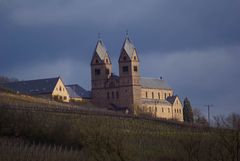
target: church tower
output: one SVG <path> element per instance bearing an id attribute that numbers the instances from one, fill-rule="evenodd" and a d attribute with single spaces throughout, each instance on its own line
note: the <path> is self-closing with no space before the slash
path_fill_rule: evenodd
<path id="1" fill-rule="evenodd" d="M 104 105 L 105 100 L 104 102 L 105 84 L 107 80 L 108 80 L 111 75 L 112 71 L 112 66 L 110 58 L 108 53 L 106 49 L 102 40 L 98 40 L 97 44 L 93 53 L 92 59 L 91 62 L 91 76 L 92 94 L 92 98 L 95 104 Z"/>
<path id="2" fill-rule="evenodd" d="M 129 37 L 126 37 L 126 38 L 122 47 L 119 59 L 118 61 L 119 65 L 120 89 L 120 93 L 122 105 L 121 106 L 130 108 L 131 112 L 135 113 L 135 109 L 139 107 L 141 99 L 141 92 L 140 79 L 139 60 L 136 48 L 134 46 Z"/>

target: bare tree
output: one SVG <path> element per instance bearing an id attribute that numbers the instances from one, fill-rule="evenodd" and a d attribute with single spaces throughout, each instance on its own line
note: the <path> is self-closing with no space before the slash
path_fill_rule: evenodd
<path id="1" fill-rule="evenodd" d="M 206 126 L 208 125 L 208 121 L 207 120 L 200 110 L 198 108 L 194 108 L 193 111 L 193 115 L 194 123 Z"/>

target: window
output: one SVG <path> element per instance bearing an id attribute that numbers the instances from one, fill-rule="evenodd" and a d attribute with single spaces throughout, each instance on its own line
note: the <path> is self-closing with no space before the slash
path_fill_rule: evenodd
<path id="1" fill-rule="evenodd" d="M 168 113 L 170 113 L 170 108 L 168 108 Z"/>
<path id="2" fill-rule="evenodd" d="M 181 109 L 179 109 L 179 113 L 181 114 Z"/>
<path id="3" fill-rule="evenodd" d="M 118 100 L 119 96 L 119 93 L 117 91 L 116 93 L 116 97 Z"/>
<path id="4" fill-rule="evenodd" d="M 108 63 L 108 59 L 106 59 L 106 63 Z"/>
<path id="5" fill-rule="evenodd" d="M 162 111 L 164 114 L 164 108 L 162 106 Z"/>
<path id="6" fill-rule="evenodd" d="M 59 99 L 62 100 L 62 96 L 59 96 Z"/>
<path id="7" fill-rule="evenodd" d="M 68 99 L 66 98 L 68 97 L 64 96 L 64 100 Z"/>
<path id="8" fill-rule="evenodd" d="M 174 109 L 174 110 L 176 114 L 176 109 Z"/>
<path id="9" fill-rule="evenodd" d="M 59 88 L 60 91 L 62 91 L 61 85 Z"/>
<path id="10" fill-rule="evenodd" d="M 134 60 L 136 60 L 136 56 L 134 56 Z"/>
<path id="11" fill-rule="evenodd" d="M 122 70 L 123 68 L 123 72 L 128 72 L 128 66 L 123 66 Z"/>
<path id="12" fill-rule="evenodd" d="M 165 92 L 165 100 L 167 98 L 167 94 Z"/>
<path id="13" fill-rule="evenodd" d="M 152 92 L 152 99 L 154 99 L 154 92 Z"/>
<path id="14" fill-rule="evenodd" d="M 158 93 L 158 99 L 160 99 L 160 93 Z"/>
<path id="15" fill-rule="evenodd" d="M 148 98 L 148 93 L 146 91 L 146 98 Z"/>
<path id="16" fill-rule="evenodd" d="M 109 69 L 106 69 L 106 74 L 107 76 L 110 72 Z"/>
<path id="17" fill-rule="evenodd" d="M 100 75 L 101 74 L 101 70 L 99 69 L 95 69 L 95 75 Z"/>
<path id="18" fill-rule="evenodd" d="M 138 67 L 136 66 L 134 66 L 134 71 L 137 72 L 138 71 Z"/>
<path id="19" fill-rule="evenodd" d="M 149 108 L 149 112 L 151 112 L 152 111 L 150 106 Z"/>
<path id="20" fill-rule="evenodd" d="M 95 62 L 97 65 L 99 63 L 98 59 L 96 59 Z"/>
<path id="21" fill-rule="evenodd" d="M 109 99 L 110 98 L 109 93 L 108 91 L 107 93 L 107 99 Z"/>
<path id="22" fill-rule="evenodd" d="M 126 56 L 124 56 L 123 58 L 124 62 L 126 60 Z"/>
<path id="23" fill-rule="evenodd" d="M 114 92 L 112 92 L 112 99 L 114 99 Z"/>

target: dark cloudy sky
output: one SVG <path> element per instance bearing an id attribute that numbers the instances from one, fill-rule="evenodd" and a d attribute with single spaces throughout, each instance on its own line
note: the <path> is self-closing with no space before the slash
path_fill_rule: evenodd
<path id="1" fill-rule="evenodd" d="M 114 67 L 114 72 L 118 74 L 117 61 L 124 38 L 126 29 L 128 29 L 130 37 L 138 50 L 141 63 L 141 75 L 147 77 L 156 77 L 163 76 L 181 98 L 188 96 L 194 107 L 199 108 L 206 112 L 205 104 L 213 104 L 213 114 L 222 114 L 234 111 L 240 113 L 239 96 L 240 72 L 240 0 L 117 0 L 0 0 L 0 75 L 19 78 L 21 80 L 61 76 L 66 84 L 77 83 L 90 90 L 90 61 L 97 39 L 98 32 L 102 33 L 102 38 L 110 54 Z"/>

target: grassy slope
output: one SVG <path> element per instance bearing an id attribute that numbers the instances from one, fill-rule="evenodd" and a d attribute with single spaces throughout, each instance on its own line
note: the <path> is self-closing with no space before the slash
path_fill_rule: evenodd
<path id="1" fill-rule="evenodd" d="M 212 132 L 208 129 L 186 126 L 182 126 L 178 124 L 168 123 L 165 121 L 150 120 L 135 118 L 131 118 L 115 117 L 99 115 L 100 116 L 93 115 L 75 114 L 55 113 L 27 111 L 11 110 L 2 109 L 0 112 L 0 133 L 1 135 L 18 137 L 26 139 L 32 142 L 39 142 L 52 145 L 54 144 L 77 148 L 79 153 L 84 154 L 84 160 L 107 160 L 111 161 L 116 160 L 145 160 L 157 160 L 184 160 L 187 155 L 185 149 L 189 147 L 193 149 L 198 145 L 207 147 L 201 147 L 201 149 L 205 149 L 209 148 L 207 143 L 199 145 L 203 142 L 212 138 Z M 53 102 L 27 96 L 16 95 L 11 93 L 6 93 L 0 92 L 0 99 L 0 104 L 18 104 L 30 106 L 38 104 L 50 106 L 61 106 L 66 104 L 64 104 Z M 206 157 L 204 152 L 202 158 Z"/>

